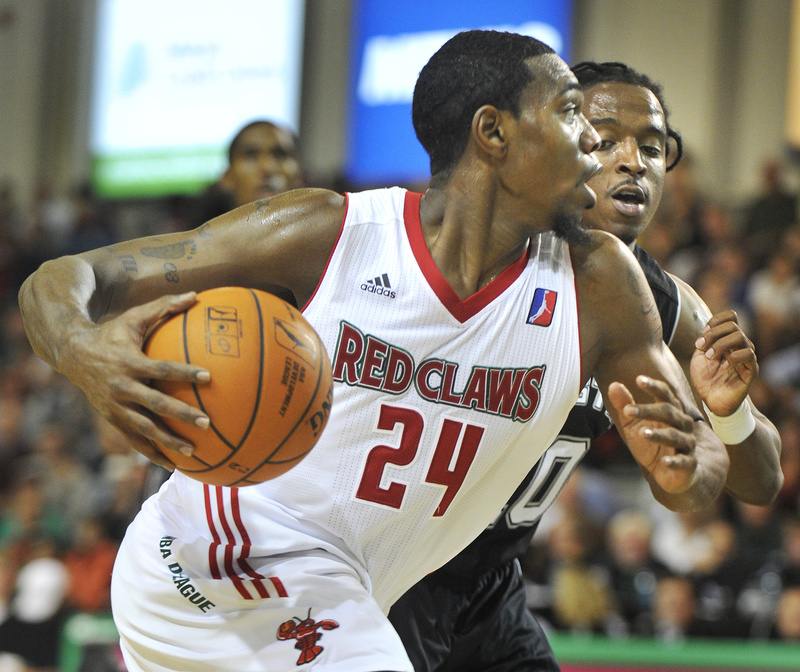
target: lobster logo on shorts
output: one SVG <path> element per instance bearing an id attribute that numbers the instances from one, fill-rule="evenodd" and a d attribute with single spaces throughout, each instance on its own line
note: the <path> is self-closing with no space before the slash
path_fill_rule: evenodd
<path id="1" fill-rule="evenodd" d="M 291 620 L 285 621 L 280 625 L 276 634 L 279 640 L 296 639 L 295 648 L 301 652 L 296 664 L 301 665 L 312 661 L 318 657 L 324 649 L 316 643 L 323 637 L 317 629 L 330 630 L 340 627 L 338 623 L 332 620 L 323 620 L 318 623 L 310 617 L 310 607 L 306 619 L 295 617 Z"/>

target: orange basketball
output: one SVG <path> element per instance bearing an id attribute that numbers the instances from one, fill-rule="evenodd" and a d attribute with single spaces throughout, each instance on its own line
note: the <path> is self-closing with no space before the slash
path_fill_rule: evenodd
<path id="1" fill-rule="evenodd" d="M 332 401 L 331 364 L 320 338 L 298 310 L 279 298 L 262 291 L 237 287 L 225 287 L 200 292 L 196 303 L 185 312 L 172 316 L 154 331 L 145 344 L 144 351 L 150 358 L 190 363 L 210 370 L 211 381 L 205 384 L 165 381 L 153 381 L 156 388 L 204 411 L 210 419 L 210 426 L 206 431 L 169 418 L 162 418 L 171 429 L 193 443 L 195 450 L 191 457 L 175 451 L 164 451 L 180 471 L 195 479 L 212 485 L 245 486 L 275 478 L 299 463 L 315 445 L 327 423 Z"/>

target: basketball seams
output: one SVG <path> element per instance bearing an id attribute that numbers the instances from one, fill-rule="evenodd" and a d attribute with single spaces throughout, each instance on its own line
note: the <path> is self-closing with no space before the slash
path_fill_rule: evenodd
<path id="1" fill-rule="evenodd" d="M 164 423 L 195 442 L 195 454 L 175 459 L 176 469 L 212 487 L 241 487 L 264 482 L 289 470 L 310 452 L 327 420 L 327 404 L 330 396 L 331 368 L 324 345 L 316 332 L 299 311 L 271 294 L 245 287 L 223 287 L 199 292 L 199 300 L 194 306 L 161 325 L 148 339 L 153 348 L 144 348 L 149 356 L 207 367 L 216 383 L 208 386 L 191 382 L 153 381 L 159 389 L 201 409 L 211 420 L 205 433 L 165 416 Z M 320 423 L 308 424 L 316 414 L 320 415 Z M 275 333 L 265 331 L 270 322 Z M 278 459 L 295 451 L 289 459 Z M 283 321 L 283 331 L 275 327 Z M 288 390 L 280 397 L 284 384 Z"/>
<path id="2" fill-rule="evenodd" d="M 298 461 L 310 452 L 314 448 L 311 446 L 308 450 L 294 456 L 290 459 L 280 460 L 273 461 L 273 458 L 293 435 L 296 430 L 305 421 L 312 406 L 316 402 L 325 369 L 324 364 L 324 359 L 319 358 L 320 366 L 317 367 L 317 379 L 314 391 L 310 398 L 306 407 L 298 420 L 274 450 L 260 463 L 255 467 L 246 475 L 230 484 L 233 487 L 247 480 L 253 474 L 263 467 L 268 464 L 278 465 Z M 324 347 L 318 335 L 314 330 L 313 334 L 320 352 L 325 352 Z"/>
<path id="3" fill-rule="evenodd" d="M 197 474 L 216 469 L 223 466 L 235 456 L 245 443 L 254 425 L 260 407 L 264 370 L 264 355 L 265 351 L 263 317 L 260 303 L 258 297 L 252 290 L 248 290 L 254 302 L 258 320 L 259 346 L 259 368 L 256 398 L 248 425 L 239 442 L 235 445 L 228 438 L 224 436 L 213 421 L 204 404 L 197 383 L 191 383 L 199 407 L 210 419 L 209 429 L 213 430 L 222 443 L 229 448 L 230 453 L 217 463 L 209 463 L 193 455 L 193 457 L 207 468 L 201 469 L 189 469 L 181 466 L 183 472 Z M 184 345 L 184 353 L 186 362 L 191 364 L 187 336 L 187 329 L 188 311 L 183 314 L 183 329 L 182 334 Z"/>
<path id="4" fill-rule="evenodd" d="M 235 448 L 231 443 L 221 436 L 220 437 L 232 451 L 228 456 L 215 466 L 215 468 L 222 466 L 232 458 L 245 443 L 253 428 L 260 406 L 262 394 L 264 371 L 264 357 L 265 353 L 263 316 L 260 302 L 258 297 L 252 289 L 247 289 L 254 302 L 256 313 L 258 319 L 259 349 L 259 370 L 257 380 L 256 395 L 249 423 L 238 445 Z"/>

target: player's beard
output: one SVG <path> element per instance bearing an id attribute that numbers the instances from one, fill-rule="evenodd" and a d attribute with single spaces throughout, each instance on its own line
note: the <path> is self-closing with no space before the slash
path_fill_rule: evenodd
<path id="1" fill-rule="evenodd" d="M 591 240 L 591 236 L 583 226 L 581 214 L 576 214 L 561 210 L 554 215 L 551 222 L 551 229 L 558 237 L 566 241 L 567 243 L 579 246 L 587 245 Z"/>

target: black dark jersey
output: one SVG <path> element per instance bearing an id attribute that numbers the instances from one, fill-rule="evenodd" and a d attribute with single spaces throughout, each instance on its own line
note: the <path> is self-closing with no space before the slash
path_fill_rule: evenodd
<path id="1" fill-rule="evenodd" d="M 478 576 L 490 569 L 522 555 L 530 543 L 542 514 L 553 502 L 567 480 L 585 455 L 593 439 L 597 438 L 612 425 L 594 379 L 590 379 L 582 390 L 559 435 L 518 487 L 496 520 L 464 550 L 436 572 L 444 579 L 462 580 L 469 576 Z M 646 251 L 636 245 L 633 252 L 645 273 L 661 317 L 664 339 L 669 345 L 677 324 L 680 304 L 678 290 L 674 281 Z"/>

